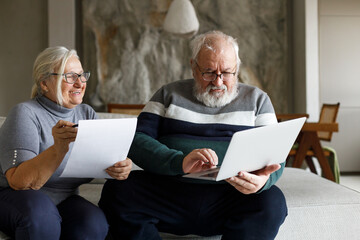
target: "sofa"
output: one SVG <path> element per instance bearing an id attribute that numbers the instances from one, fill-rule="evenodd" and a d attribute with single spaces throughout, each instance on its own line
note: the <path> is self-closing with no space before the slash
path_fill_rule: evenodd
<path id="1" fill-rule="evenodd" d="M 309 239 L 320 240 L 329 240 L 334 239 L 341 240 L 360 239 L 360 193 L 341 185 L 328 180 L 303 169 L 286 167 L 282 176 L 276 184 L 283 192 L 286 198 L 288 207 L 288 215 L 284 223 L 280 228 L 276 240 L 305 240 Z M 95 204 L 98 203 L 104 181 L 103 179 L 94 179 L 93 181 L 80 187 L 80 195 Z M 185 236 L 177 236 L 165 233 L 161 233 L 162 239 L 185 239 L 210 240 L 221 239 L 221 236 L 203 237 L 191 235 Z M 99 118 L 114 118 L 131 117 L 126 115 L 103 113 L 99 113 Z M 0 232 L 0 240 L 9 239 L 6 235 Z M 4 117 L 0 117 L 0 127 L 5 119 Z M 136 166 L 134 170 L 140 170 Z"/>

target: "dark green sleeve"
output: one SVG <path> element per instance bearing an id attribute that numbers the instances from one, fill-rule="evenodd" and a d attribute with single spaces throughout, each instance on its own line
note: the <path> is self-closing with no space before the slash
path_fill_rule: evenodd
<path id="1" fill-rule="evenodd" d="M 135 164 L 144 169 L 151 172 L 166 175 L 175 175 L 184 174 L 182 167 L 182 164 L 184 156 L 183 152 L 172 149 L 170 149 L 165 145 L 161 143 L 157 140 L 151 137 L 146 134 L 140 132 L 136 132 L 134 139 L 129 152 L 129 158 L 133 160 Z"/>
<path id="2" fill-rule="evenodd" d="M 281 168 L 280 169 L 276 171 L 271 174 L 268 180 L 265 184 L 263 188 L 256 193 L 261 193 L 263 191 L 268 189 L 276 183 L 282 174 L 285 166 L 285 162 L 280 164 L 281 166 Z"/>

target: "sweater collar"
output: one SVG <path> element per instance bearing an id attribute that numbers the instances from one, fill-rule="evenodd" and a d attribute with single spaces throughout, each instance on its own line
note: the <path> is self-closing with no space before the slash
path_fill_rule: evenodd
<path id="1" fill-rule="evenodd" d="M 43 96 L 37 96 L 36 99 L 37 102 L 50 113 L 59 117 L 70 117 L 72 114 L 73 116 L 74 110 L 76 108 L 71 109 L 61 106 L 46 97 L 42 95 Z"/>

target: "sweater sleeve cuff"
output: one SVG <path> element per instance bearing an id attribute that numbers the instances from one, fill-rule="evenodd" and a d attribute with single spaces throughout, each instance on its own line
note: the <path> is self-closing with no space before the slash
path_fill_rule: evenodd
<path id="1" fill-rule="evenodd" d="M 272 173 L 269 178 L 265 184 L 257 193 L 260 193 L 266 190 L 267 190 L 276 183 L 281 176 L 285 167 L 285 162 L 280 164 L 281 166 L 282 167 L 278 170 Z"/>

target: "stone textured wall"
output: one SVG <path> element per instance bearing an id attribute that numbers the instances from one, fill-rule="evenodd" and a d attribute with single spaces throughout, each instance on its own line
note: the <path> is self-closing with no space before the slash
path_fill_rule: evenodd
<path id="1" fill-rule="evenodd" d="M 92 72 L 91 80 L 88 85 L 85 101 L 98 110 L 105 110 L 106 103 L 120 103 L 131 104 L 146 103 L 155 91 L 164 84 L 180 79 L 191 78 L 189 43 L 191 39 L 172 35 L 162 30 L 162 23 L 172 0 L 82 0 L 83 30 L 83 66 Z M 276 112 L 286 112 L 289 107 L 289 95 L 288 30 L 287 0 L 192 0 L 200 23 L 199 34 L 211 30 L 220 30 L 237 38 L 239 44 L 242 63 L 239 81 L 254 85 L 266 91 L 272 99 Z"/>

